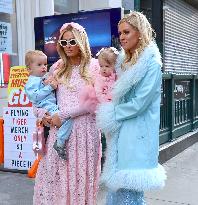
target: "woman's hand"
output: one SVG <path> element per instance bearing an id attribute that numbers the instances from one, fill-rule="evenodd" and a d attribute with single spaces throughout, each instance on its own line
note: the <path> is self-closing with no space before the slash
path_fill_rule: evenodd
<path id="1" fill-rule="evenodd" d="M 52 118 L 48 112 L 46 113 L 45 113 L 44 117 L 42 119 L 43 124 L 46 126 L 51 126 L 52 120 Z"/>
<path id="2" fill-rule="evenodd" d="M 58 83 L 55 78 L 51 75 L 45 80 L 44 81 L 45 85 L 49 85 L 54 89 L 56 89 L 58 85 Z"/>
<path id="3" fill-rule="evenodd" d="M 58 85 L 58 83 L 55 79 L 53 80 L 48 84 L 54 89 L 56 89 Z"/>
<path id="4" fill-rule="evenodd" d="M 52 118 L 51 125 L 59 128 L 62 124 L 60 118 L 57 113 L 53 115 Z"/>
<path id="5" fill-rule="evenodd" d="M 42 121 L 41 119 L 37 119 L 36 121 L 36 125 L 37 127 L 41 125 Z"/>

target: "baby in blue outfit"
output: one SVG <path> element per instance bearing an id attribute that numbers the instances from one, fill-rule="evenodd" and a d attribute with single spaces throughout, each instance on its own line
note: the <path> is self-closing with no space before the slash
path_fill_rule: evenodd
<path id="1" fill-rule="evenodd" d="M 33 104 L 36 108 L 43 108 L 49 112 L 53 119 L 54 118 L 58 117 L 59 110 L 57 104 L 56 105 L 55 88 L 56 90 L 58 84 L 54 79 L 48 72 L 47 74 L 47 57 L 42 51 L 34 50 L 33 51 L 29 51 L 26 53 L 25 60 L 26 65 L 29 71 L 30 76 L 29 77 L 27 82 L 25 86 L 25 91 L 29 99 Z M 69 137 L 71 133 L 73 124 L 73 120 L 69 118 L 65 120 L 57 132 L 57 139 L 53 147 L 57 152 L 60 157 L 65 160 L 66 160 L 65 142 Z"/>

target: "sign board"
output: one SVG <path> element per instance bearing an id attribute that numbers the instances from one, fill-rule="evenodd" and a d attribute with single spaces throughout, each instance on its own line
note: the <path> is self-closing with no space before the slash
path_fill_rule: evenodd
<path id="1" fill-rule="evenodd" d="M 8 87 L 8 107 L 5 107 L 3 111 L 4 125 L 4 167 L 9 169 L 13 169 L 26 170 L 30 168 L 32 164 L 35 159 L 34 153 L 32 150 L 32 133 L 35 128 L 36 124 L 36 119 L 33 113 L 32 105 L 26 95 L 24 91 L 24 86 L 28 79 L 28 72 L 24 66 L 15 66 L 10 69 L 10 75 Z"/>
<path id="2" fill-rule="evenodd" d="M 35 158 L 34 154 L 32 150 L 32 133 L 35 127 L 35 118 L 33 114 L 32 109 L 31 107 L 24 108 L 20 107 L 21 108 L 11 107 L 6 107 L 8 108 L 4 108 L 3 112 L 4 124 L 4 167 L 6 168 L 13 169 L 26 170 L 30 168 Z"/>
<path id="3" fill-rule="evenodd" d="M 11 54 L 12 52 L 12 39 L 11 24 L 9 23 L 1 22 L 0 20 L 0 52 L 6 52 Z"/>
<path id="4" fill-rule="evenodd" d="M 183 99 L 187 99 L 185 98 L 190 97 L 190 81 L 188 80 L 175 80 L 174 91 L 174 99 L 178 99 L 176 100 Z"/>
<path id="5" fill-rule="evenodd" d="M 32 107 L 32 104 L 27 97 L 24 90 L 24 85 L 26 84 L 29 75 L 27 70 L 25 66 L 15 66 L 10 69 L 10 74 L 8 88 L 8 107 Z"/>

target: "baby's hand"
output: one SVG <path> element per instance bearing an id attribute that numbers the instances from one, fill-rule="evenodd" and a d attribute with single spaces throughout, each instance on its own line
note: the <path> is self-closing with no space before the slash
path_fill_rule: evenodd
<path id="1" fill-rule="evenodd" d="M 108 86 L 103 86 L 102 89 L 102 94 L 107 94 L 108 90 Z"/>
<path id="2" fill-rule="evenodd" d="M 52 125 L 58 127 L 59 128 L 62 124 L 60 119 L 57 113 L 53 115 L 52 118 Z"/>

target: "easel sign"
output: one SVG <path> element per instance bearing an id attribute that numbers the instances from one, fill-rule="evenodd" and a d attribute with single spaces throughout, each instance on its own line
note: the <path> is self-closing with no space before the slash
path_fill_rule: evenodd
<path id="1" fill-rule="evenodd" d="M 3 111 L 4 125 L 4 168 L 13 169 L 24 170 L 28 170 L 31 166 L 35 158 L 34 154 L 32 150 L 32 133 L 35 127 L 35 123 L 36 119 L 33 113 L 32 105 L 26 95 L 24 91 L 24 86 L 28 79 L 28 72 L 24 66 L 16 66 L 11 68 L 9 81 L 8 88 L 8 107 L 5 107 Z"/>

